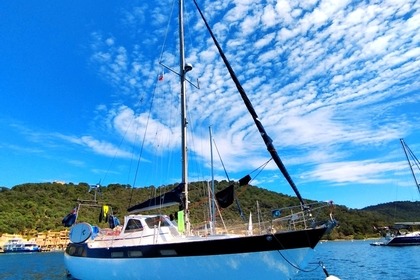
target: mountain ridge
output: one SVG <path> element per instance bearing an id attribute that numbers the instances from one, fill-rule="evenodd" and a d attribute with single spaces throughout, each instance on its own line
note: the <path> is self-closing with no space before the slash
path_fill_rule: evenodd
<path id="1" fill-rule="evenodd" d="M 61 230 L 65 228 L 61 223 L 63 218 L 77 205 L 77 199 L 93 201 L 94 193 L 86 183 L 71 184 L 55 183 L 28 183 L 15 186 L 11 188 L 0 187 L 0 234 L 7 233 L 31 234 L 37 232 Z M 420 202 L 396 201 L 366 207 L 362 209 L 352 209 L 342 205 L 335 205 L 333 215 L 340 225 L 328 235 L 327 239 L 346 239 L 380 237 L 374 227 L 391 225 L 395 222 L 412 221 L 420 221 Z M 128 206 L 161 194 L 174 188 L 177 184 L 170 185 L 158 188 L 154 186 L 134 188 L 128 185 L 116 184 L 110 184 L 106 186 L 100 186 L 97 195 L 97 206 L 110 202 L 117 215 L 121 217 L 126 213 Z M 259 200 L 259 207 L 264 211 L 268 212 L 274 209 L 300 204 L 297 198 L 254 186 L 248 185 L 237 189 L 236 194 L 245 215 L 256 211 L 255 201 Z M 201 209 L 208 199 L 201 199 L 206 196 L 207 182 L 191 182 L 190 187 L 190 193 L 191 209 Z M 234 220 L 241 221 L 238 214 L 238 208 L 235 204 L 223 210 L 223 219 L 228 220 Z M 98 213 L 79 213 L 86 216 L 91 223 L 97 222 Z M 228 186 L 230 182 L 224 181 L 215 181 L 216 191 Z M 204 213 L 196 210 L 196 214 L 191 218 L 196 221 L 203 220 Z M 305 199 L 310 203 L 315 201 Z"/>

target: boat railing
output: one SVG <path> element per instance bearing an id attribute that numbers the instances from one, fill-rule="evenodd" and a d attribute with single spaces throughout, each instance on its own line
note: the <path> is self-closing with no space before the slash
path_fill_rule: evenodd
<path id="1" fill-rule="evenodd" d="M 292 231 L 301 230 L 323 226 L 327 226 L 327 221 L 332 220 L 331 209 L 332 206 L 330 202 L 322 202 L 306 205 L 306 207 L 296 206 L 286 207 L 275 209 L 265 213 L 259 213 L 257 217 L 253 221 L 246 223 L 247 222 L 225 223 L 230 225 L 226 226 L 226 228 L 216 228 L 216 234 L 233 234 L 250 235 L 267 234 L 285 231 Z M 204 235 L 208 234 L 209 230 L 208 228 L 201 226 L 197 231 L 198 235 Z"/>
<path id="2" fill-rule="evenodd" d="M 308 204 L 303 207 L 301 206 L 288 207 L 281 209 L 279 216 L 275 216 L 279 212 L 273 212 L 272 226 L 273 230 L 280 231 L 300 230 L 304 229 L 313 228 L 325 225 L 329 220 L 333 219 L 332 214 L 334 206 L 333 206 L 332 202 L 318 202 L 316 203 Z"/>

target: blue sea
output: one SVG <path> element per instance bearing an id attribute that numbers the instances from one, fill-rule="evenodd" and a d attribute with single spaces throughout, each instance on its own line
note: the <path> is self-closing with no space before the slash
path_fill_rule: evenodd
<path id="1" fill-rule="evenodd" d="M 313 253 L 309 256 L 307 266 L 303 269 L 309 272 L 302 272 L 294 279 L 299 280 L 317 280 L 324 279 L 327 277 L 319 265 L 319 261 L 323 263 L 328 273 L 338 277 L 342 280 L 367 280 L 374 279 L 389 280 L 393 279 L 406 280 L 420 280 L 420 246 L 405 247 L 395 248 L 397 247 L 370 246 L 371 241 L 335 241 L 323 242 L 318 245 Z M 64 265 L 62 252 L 51 252 L 49 253 L 9 254 L 0 254 L 0 280 L 7 279 L 13 280 L 26 279 L 52 279 L 68 280 Z M 245 278 L 238 274 L 238 279 L 244 279 Z M 173 279 L 177 279 L 175 275 Z"/>

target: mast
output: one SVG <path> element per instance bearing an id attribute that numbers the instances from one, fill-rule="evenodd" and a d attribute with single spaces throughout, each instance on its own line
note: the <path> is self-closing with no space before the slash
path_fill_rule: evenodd
<path id="1" fill-rule="evenodd" d="M 189 235 L 190 231 L 189 210 L 188 187 L 188 176 L 187 145 L 186 141 L 187 137 L 187 125 L 188 123 L 186 115 L 186 79 L 185 74 L 193 68 L 189 65 L 185 65 L 184 35 L 184 21 L 183 14 L 184 2 L 183 0 L 179 0 L 179 33 L 180 55 L 180 84 L 181 88 L 180 92 L 181 96 L 181 130 L 182 152 L 182 182 L 184 183 L 185 201 L 185 224 L 186 234 Z"/>
<path id="2" fill-rule="evenodd" d="M 413 167 L 413 165 L 416 165 L 419 170 L 420 170 L 420 162 L 411 150 L 407 145 L 403 139 L 401 137 L 400 141 L 402 145 L 405 155 L 409 165 L 411 171 L 417 188 L 420 193 L 420 185 L 418 181 L 415 173 Z M 414 164 L 411 164 L 411 163 L 410 157 L 414 160 Z M 409 154 L 410 156 L 409 158 Z"/>
<path id="3" fill-rule="evenodd" d="M 215 212 L 215 192 L 214 177 L 213 158 L 213 150 L 212 137 L 212 133 L 211 126 L 209 126 L 210 144 L 211 164 L 211 174 L 212 178 L 211 183 L 211 196 L 210 194 L 211 200 L 211 207 L 210 205 L 211 214 L 210 212 L 211 218 L 211 230 L 212 234 L 215 233 L 214 230 L 216 225 Z"/>

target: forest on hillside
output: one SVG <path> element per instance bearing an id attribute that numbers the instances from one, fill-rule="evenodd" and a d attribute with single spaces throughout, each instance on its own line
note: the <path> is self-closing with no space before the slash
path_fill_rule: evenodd
<path id="1" fill-rule="evenodd" d="M 34 235 L 39 232 L 64 230 L 62 219 L 77 206 L 78 202 L 83 201 L 84 205 L 91 205 L 80 209 L 79 214 L 84 220 L 93 224 L 97 224 L 101 205 L 106 204 L 111 206 L 114 214 L 121 218 L 127 213 L 127 208 L 134 204 L 162 194 L 174 188 L 177 184 L 158 188 L 153 186 L 134 188 L 128 185 L 113 184 L 99 187 L 95 190 L 85 183 L 74 184 L 48 183 L 27 183 L 10 188 L 0 187 L 0 234 L 7 233 L 18 233 L 27 236 Z M 334 216 L 339 224 L 329 235 L 328 239 L 358 239 L 372 237 L 379 237 L 379 233 L 375 231 L 374 227 L 388 226 L 398 221 L 420 221 L 419 212 L 420 202 L 395 202 L 366 208 L 361 210 L 353 209 L 338 205 L 334 206 Z M 224 221 L 241 221 L 239 208 L 246 217 L 250 213 L 256 213 L 256 200 L 262 213 L 271 213 L 271 210 L 300 204 L 296 198 L 249 185 L 235 188 L 236 195 L 238 202 L 222 210 Z M 192 223 L 198 223 L 206 219 L 208 198 L 206 198 L 207 182 L 195 182 L 190 184 L 189 197 Z M 221 190 L 230 184 L 226 181 L 215 182 L 215 190 Z M 177 209 L 176 208 L 163 210 L 168 214 Z"/>

